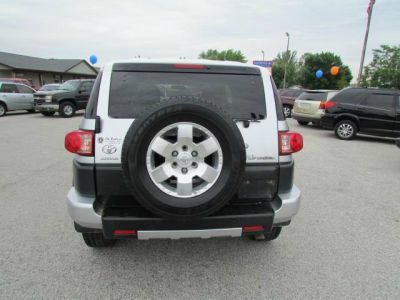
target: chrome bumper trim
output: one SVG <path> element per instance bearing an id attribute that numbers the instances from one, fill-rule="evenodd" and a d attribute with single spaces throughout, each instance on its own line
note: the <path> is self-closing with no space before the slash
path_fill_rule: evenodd
<path id="1" fill-rule="evenodd" d="M 222 228 L 220 229 L 215 229 L 193 230 L 171 230 L 149 231 L 138 231 L 137 236 L 139 240 L 160 239 L 170 239 L 193 238 L 200 238 L 205 239 L 215 237 L 240 237 L 242 234 L 242 228 Z"/>
<path id="2" fill-rule="evenodd" d="M 40 105 L 36 105 L 35 108 L 36 109 L 40 111 L 58 111 L 59 107 L 59 105 L 57 104 L 46 104 L 44 103 Z"/>
<path id="3" fill-rule="evenodd" d="M 282 223 L 289 221 L 296 215 L 299 210 L 300 206 L 301 192 L 295 184 L 292 188 L 289 193 L 279 194 L 280 200 L 281 198 L 282 203 L 281 207 L 276 211 L 275 212 L 273 224 L 277 224 Z"/>

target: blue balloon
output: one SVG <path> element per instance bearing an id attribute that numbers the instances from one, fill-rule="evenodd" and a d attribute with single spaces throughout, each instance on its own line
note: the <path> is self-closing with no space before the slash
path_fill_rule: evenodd
<path id="1" fill-rule="evenodd" d="M 95 64 L 97 61 L 97 57 L 95 55 L 91 55 L 89 59 L 89 60 L 91 64 Z"/>
<path id="2" fill-rule="evenodd" d="M 317 70 L 315 74 L 317 78 L 322 78 L 324 74 L 322 70 Z"/>

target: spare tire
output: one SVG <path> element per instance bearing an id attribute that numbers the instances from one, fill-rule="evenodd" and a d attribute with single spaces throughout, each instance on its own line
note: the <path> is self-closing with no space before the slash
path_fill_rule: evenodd
<path id="1" fill-rule="evenodd" d="M 176 99 L 159 103 L 149 109 L 133 122 L 126 135 L 122 149 L 122 166 L 126 183 L 135 199 L 148 210 L 161 217 L 177 219 L 185 219 L 210 215 L 223 207 L 236 193 L 241 181 L 245 163 L 245 148 L 242 136 L 236 125 L 230 116 L 220 108 L 209 102 L 198 99 Z"/>

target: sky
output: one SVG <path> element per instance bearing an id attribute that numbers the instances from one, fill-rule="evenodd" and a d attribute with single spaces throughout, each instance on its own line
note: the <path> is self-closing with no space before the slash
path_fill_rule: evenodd
<path id="1" fill-rule="evenodd" d="M 262 59 L 262 49 L 265 53 L 265 59 L 272 59 L 280 52 L 285 50 L 287 39 L 285 32 L 290 32 L 290 49 L 297 51 L 299 56 L 307 52 L 331 51 L 341 56 L 344 63 L 350 66 L 354 77 L 357 76 L 358 69 L 367 20 L 366 10 L 370 0 L 260 0 L 203 0 L 199 1 L 179 0 L 136 0 L 126 1 L 80 0 L 56 1 L 52 0 L 32 1 L 15 0 L 11 1 L 0 0 L 0 18 L 1 30 L 0 51 L 9 52 L 46 58 L 83 58 L 88 60 L 91 53 L 99 57 L 96 65 L 100 66 L 108 61 L 133 58 L 137 56 L 156 58 L 197 58 L 200 52 L 211 48 L 220 50 L 233 48 L 242 51 L 249 61 Z M 366 59 L 366 64 L 372 60 L 372 50 L 383 44 L 400 45 L 400 0 L 377 0 L 374 8 Z"/>

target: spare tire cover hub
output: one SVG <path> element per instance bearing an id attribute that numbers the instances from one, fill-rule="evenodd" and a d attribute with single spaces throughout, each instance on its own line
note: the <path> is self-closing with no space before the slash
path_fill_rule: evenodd
<path id="1" fill-rule="evenodd" d="M 205 192 L 214 185 L 220 175 L 223 163 L 223 156 L 220 144 L 215 136 L 205 127 L 195 123 L 189 122 L 179 122 L 168 126 L 159 131 L 154 137 L 149 146 L 147 151 L 146 160 L 147 169 L 150 177 L 156 186 L 164 192 L 175 197 L 183 198 L 187 198 L 200 195 Z"/>

